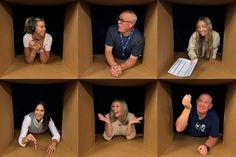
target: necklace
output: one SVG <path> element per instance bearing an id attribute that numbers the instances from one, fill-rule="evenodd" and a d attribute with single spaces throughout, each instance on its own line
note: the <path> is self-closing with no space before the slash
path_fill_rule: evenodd
<path id="1" fill-rule="evenodd" d="M 122 51 L 122 56 L 125 56 L 125 50 L 129 42 L 134 31 L 134 30 L 133 28 L 129 35 L 127 40 L 124 44 L 124 41 L 122 33 L 120 33 L 121 44 L 123 52 Z"/>

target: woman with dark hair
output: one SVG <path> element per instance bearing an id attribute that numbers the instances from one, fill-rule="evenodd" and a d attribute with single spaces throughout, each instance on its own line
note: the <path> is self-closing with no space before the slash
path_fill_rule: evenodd
<path id="1" fill-rule="evenodd" d="M 53 121 L 50 116 L 49 112 L 47 111 L 46 104 L 43 102 L 38 102 L 36 105 L 34 112 L 32 112 L 28 114 L 25 116 L 23 121 L 20 135 L 18 139 L 18 143 L 22 146 L 24 147 L 28 144 L 26 143 L 32 142 L 34 145 L 35 149 L 37 149 L 37 140 L 34 136 L 33 134 L 40 134 L 44 132 L 49 128 L 53 136 L 52 139 L 51 143 L 48 146 L 47 151 L 49 154 L 53 153 L 56 149 L 56 147 L 60 140 L 60 135 Z M 28 133 L 29 131 L 29 135 Z"/>
<path id="2" fill-rule="evenodd" d="M 107 140 L 111 140 L 113 136 L 120 135 L 127 136 L 125 137 L 129 140 L 132 139 L 136 136 L 135 123 L 140 123 L 140 121 L 144 118 L 142 117 L 135 118 L 134 114 L 128 112 L 128 107 L 126 102 L 122 99 L 116 99 L 112 101 L 110 113 L 104 116 L 100 113 L 98 113 L 99 120 L 104 121 L 106 125 L 105 126 L 105 130 L 103 134 L 103 137 Z"/>
<path id="3" fill-rule="evenodd" d="M 204 16 L 199 18 L 196 24 L 196 30 L 191 36 L 189 41 L 188 50 L 187 48 L 189 58 L 192 60 L 203 58 L 205 58 L 209 60 L 209 62 L 214 64 L 219 62 L 216 59 L 217 51 L 220 44 L 220 37 L 219 33 L 213 30 L 211 21 L 208 17 Z"/>
<path id="4" fill-rule="evenodd" d="M 27 63 L 33 63 L 37 54 L 38 54 L 40 59 L 41 63 L 46 63 L 49 61 L 51 48 L 52 42 L 52 36 L 46 32 L 45 22 L 43 18 L 38 18 L 28 17 L 25 22 L 24 31 L 25 35 L 23 37 L 24 51 L 25 59 Z"/>

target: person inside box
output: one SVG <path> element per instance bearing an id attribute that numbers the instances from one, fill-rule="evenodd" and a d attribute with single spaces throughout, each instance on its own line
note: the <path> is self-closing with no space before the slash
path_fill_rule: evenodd
<path id="1" fill-rule="evenodd" d="M 43 18 L 36 18 L 30 17 L 26 19 L 24 29 L 23 43 L 24 45 L 24 55 L 26 63 L 33 63 L 37 55 L 39 56 L 41 63 L 46 63 L 49 61 L 51 48 L 52 42 L 52 36 L 46 32 L 45 22 Z"/>
<path id="2" fill-rule="evenodd" d="M 219 129 L 219 119 L 217 114 L 212 108 L 213 104 L 212 102 L 212 98 L 209 94 L 205 93 L 204 93 L 199 96 L 199 97 L 196 102 L 196 106 L 192 106 L 191 101 L 191 95 L 186 94 L 183 98 L 182 103 L 184 107 L 184 109 L 181 114 L 176 121 L 176 128 L 177 132 L 181 132 L 185 130 L 191 135 L 193 136 L 197 136 L 202 137 L 206 136 L 208 137 L 206 141 L 198 146 L 197 151 L 202 155 L 207 155 L 209 152 L 210 148 L 214 147 L 216 144 L 218 139 Z"/>
<path id="3" fill-rule="evenodd" d="M 110 67 L 110 71 L 112 76 L 115 77 L 120 77 L 125 70 L 130 68 L 134 66 L 136 63 L 139 57 L 142 55 L 144 46 L 144 38 L 140 31 L 135 27 L 136 21 L 137 21 L 137 17 L 135 13 L 134 12 L 130 10 L 125 10 L 127 11 L 122 12 L 117 19 L 118 20 L 118 24 L 111 26 L 107 31 L 105 45 L 105 54 L 106 60 Z M 121 63 L 121 64 L 116 61 L 115 58 L 120 59 L 125 61 Z"/>
<path id="4" fill-rule="evenodd" d="M 60 135 L 46 107 L 46 105 L 43 101 L 36 103 L 35 110 L 25 116 L 23 121 L 20 134 L 18 140 L 19 145 L 23 147 L 24 147 L 29 143 L 33 144 L 35 149 L 37 149 L 37 140 L 34 135 L 35 134 L 40 134 L 44 132 L 49 129 L 52 134 L 52 139 L 48 146 L 47 147 L 47 153 L 51 154 L 51 153 L 55 152 L 57 146 L 60 140 Z"/>
<path id="5" fill-rule="evenodd" d="M 113 136 L 121 135 L 125 136 L 127 140 L 133 139 L 136 136 L 135 123 L 140 123 L 140 121 L 144 118 L 142 117 L 135 117 L 133 113 L 128 112 L 128 107 L 124 99 L 116 99 L 112 101 L 110 113 L 109 113 L 104 116 L 100 113 L 98 113 L 98 119 L 105 122 L 105 130 L 103 134 L 104 139 L 109 140 L 111 140 Z"/>
<path id="6" fill-rule="evenodd" d="M 208 17 L 204 16 L 199 18 L 196 24 L 196 30 L 191 36 L 189 40 L 189 44 L 187 49 L 189 58 L 192 60 L 203 58 L 205 58 L 209 60 L 209 62 L 214 64 L 220 62 L 216 60 L 218 48 L 220 44 L 220 37 L 219 33 L 213 30 L 212 29 L 212 25 L 211 21 Z"/>

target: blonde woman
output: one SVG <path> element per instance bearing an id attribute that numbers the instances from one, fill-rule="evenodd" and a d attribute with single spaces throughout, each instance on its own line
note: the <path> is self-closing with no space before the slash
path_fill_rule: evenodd
<path id="1" fill-rule="evenodd" d="M 52 36 L 46 32 L 45 22 L 43 18 L 38 18 L 28 17 L 25 22 L 24 31 L 25 35 L 23 37 L 24 51 L 25 59 L 27 63 L 33 63 L 37 55 L 39 55 L 39 56 L 41 63 L 46 63 L 49 61 L 51 48 L 52 42 Z"/>
<path id="2" fill-rule="evenodd" d="M 212 25 L 211 21 L 208 17 L 204 16 L 198 19 L 196 26 L 196 30 L 191 36 L 189 41 L 188 50 L 187 48 L 189 58 L 192 60 L 203 58 L 204 58 L 208 59 L 210 63 L 212 63 L 214 64 L 219 62 L 216 60 L 218 48 L 220 44 L 220 35 L 216 31 L 212 30 Z"/>
<path id="3" fill-rule="evenodd" d="M 140 121 L 144 118 L 142 117 L 135 118 L 134 114 L 128 112 L 128 107 L 126 103 L 123 99 L 115 99 L 112 103 L 110 113 L 104 116 L 100 113 L 98 115 L 99 120 L 106 122 L 105 123 L 105 130 L 103 134 L 103 137 L 107 140 L 111 140 L 113 136 L 120 135 L 126 136 L 127 140 L 133 139 L 136 136 L 135 123 L 140 123 Z"/>

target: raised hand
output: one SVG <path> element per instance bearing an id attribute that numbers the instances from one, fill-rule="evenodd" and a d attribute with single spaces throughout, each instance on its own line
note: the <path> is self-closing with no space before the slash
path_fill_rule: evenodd
<path id="1" fill-rule="evenodd" d="M 191 99 L 191 95 L 190 94 L 186 94 L 183 98 L 182 101 L 183 106 L 188 109 L 191 109 L 192 108 Z"/>
<path id="2" fill-rule="evenodd" d="M 110 120 L 109 115 L 105 115 L 104 117 L 101 113 L 98 113 L 98 116 L 99 120 L 103 121 L 107 123 L 110 123 Z"/>
<path id="3" fill-rule="evenodd" d="M 135 117 L 129 121 L 129 124 L 140 123 L 142 123 L 140 121 L 144 118 L 142 117 L 137 117 L 139 118 Z"/>

